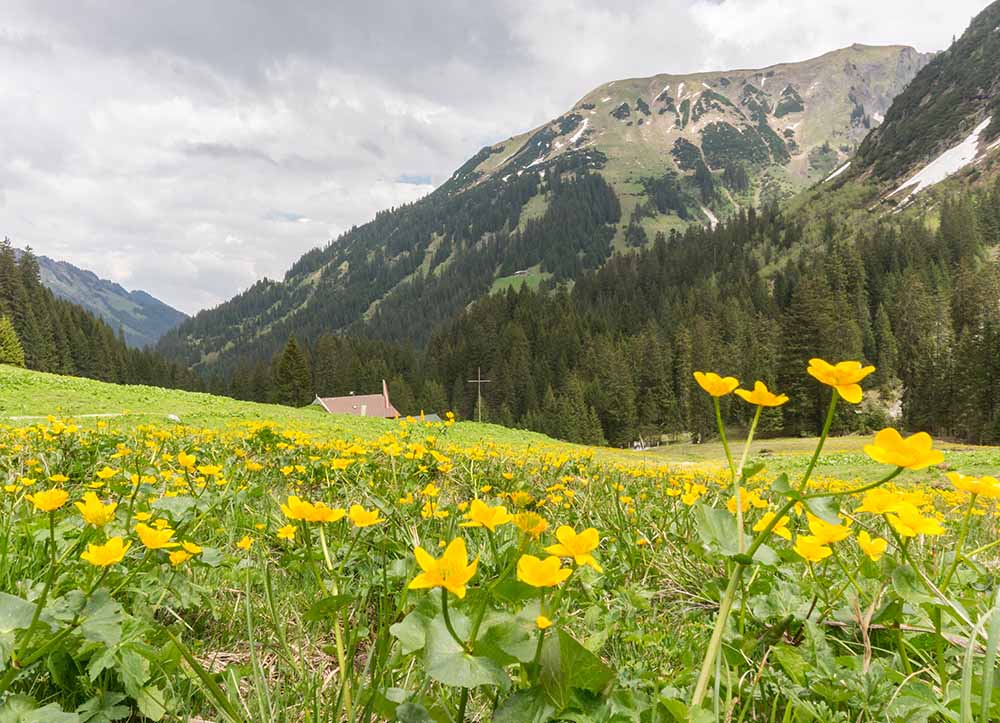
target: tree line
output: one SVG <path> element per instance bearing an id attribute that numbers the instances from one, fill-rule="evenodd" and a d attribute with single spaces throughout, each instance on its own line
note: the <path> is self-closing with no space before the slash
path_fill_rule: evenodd
<path id="1" fill-rule="evenodd" d="M 109 382 L 145 384 L 186 389 L 201 389 L 202 380 L 187 368 L 166 360 L 154 352 L 129 348 L 125 343 L 121 330 L 115 331 L 107 323 L 75 304 L 58 298 L 41 283 L 38 261 L 29 248 L 17 255 L 9 240 L 5 239 L 0 245 L 0 319 L 7 320 L 0 323 L 0 363 L 14 363 L 34 370 L 91 378 Z"/>

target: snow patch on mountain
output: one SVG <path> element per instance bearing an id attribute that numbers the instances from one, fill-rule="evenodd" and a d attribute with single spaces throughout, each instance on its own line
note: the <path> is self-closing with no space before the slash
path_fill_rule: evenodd
<path id="1" fill-rule="evenodd" d="M 580 139 L 587 128 L 589 120 L 588 118 L 584 118 L 582 123 L 577 131 L 573 135 L 569 140 L 569 144 L 573 145 Z"/>
<path id="2" fill-rule="evenodd" d="M 847 170 L 851 163 L 852 162 L 848 161 L 825 178 L 823 182 L 828 182 L 834 179 Z"/>
<path id="3" fill-rule="evenodd" d="M 901 203 L 905 204 L 921 191 L 934 185 L 957 172 L 976 159 L 978 152 L 980 134 L 991 124 L 991 119 L 987 118 L 974 129 L 971 134 L 960 143 L 944 152 L 911 177 L 887 197 L 891 197 L 906 189 L 911 189 Z"/>

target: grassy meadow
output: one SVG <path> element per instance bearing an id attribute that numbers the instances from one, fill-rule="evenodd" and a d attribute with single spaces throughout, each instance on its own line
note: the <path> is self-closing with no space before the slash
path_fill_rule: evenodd
<path id="1" fill-rule="evenodd" d="M 830 438 L 812 465 L 815 439 L 755 441 L 744 454 L 740 440 L 730 439 L 736 479 L 720 443 L 674 444 L 642 452 L 579 447 L 527 432 L 465 422 L 428 423 L 332 417 L 316 409 L 293 409 L 160 389 L 111 385 L 1 367 L 0 389 L 0 721 L 507 721 L 962 721 L 997 719 L 1000 703 L 993 681 L 1000 626 L 995 582 L 998 482 L 982 475 L 996 468 L 997 451 L 893 436 Z"/>

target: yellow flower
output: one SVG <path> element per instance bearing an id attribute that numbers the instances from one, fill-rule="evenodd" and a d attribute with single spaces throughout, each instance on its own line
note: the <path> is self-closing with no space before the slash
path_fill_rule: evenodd
<path id="1" fill-rule="evenodd" d="M 171 565 L 176 567 L 191 559 L 192 555 L 183 549 L 171 552 L 168 557 Z"/>
<path id="2" fill-rule="evenodd" d="M 296 527 L 290 524 L 279 528 L 277 532 L 277 536 L 279 539 L 292 540 L 295 538 L 296 531 Z"/>
<path id="3" fill-rule="evenodd" d="M 502 506 L 491 507 L 479 499 L 475 499 L 471 503 L 469 512 L 465 516 L 468 521 L 461 523 L 461 527 L 485 527 L 493 533 L 498 526 L 506 524 L 513 520 L 513 516 Z"/>
<path id="4" fill-rule="evenodd" d="M 861 550 L 873 561 L 878 561 L 883 555 L 887 547 L 887 541 L 881 537 L 871 538 L 867 531 L 861 531 L 858 535 L 857 542 Z"/>
<path id="5" fill-rule="evenodd" d="M 814 358 L 809 361 L 808 373 L 822 383 L 833 387 L 845 401 L 856 404 L 862 400 L 863 394 L 859 382 L 875 371 L 875 366 L 863 366 L 859 361 L 843 361 L 833 365 L 819 358 Z"/>
<path id="6" fill-rule="evenodd" d="M 111 468 L 107 466 L 95 473 L 100 480 L 105 481 L 118 474 L 118 471 Z"/>
<path id="7" fill-rule="evenodd" d="M 166 549 L 178 547 L 180 543 L 171 540 L 175 531 L 169 528 L 160 529 L 156 529 L 144 523 L 141 523 L 136 526 L 135 530 L 144 546 L 151 550 L 160 549 Z"/>
<path id="8" fill-rule="evenodd" d="M 202 553 L 202 547 L 192 542 L 188 541 L 182 541 L 182 548 L 190 554 L 195 555 Z"/>
<path id="9" fill-rule="evenodd" d="M 824 544 L 821 540 L 813 536 L 800 535 L 797 539 L 793 549 L 800 556 L 804 559 L 810 562 L 819 562 L 832 554 L 832 549 Z"/>
<path id="10" fill-rule="evenodd" d="M 545 630 L 553 625 L 553 621 L 547 617 L 543 615 L 537 616 L 535 621 L 536 625 L 539 630 Z"/>
<path id="11" fill-rule="evenodd" d="M 196 462 L 196 457 L 183 451 L 177 454 L 177 461 L 180 466 L 186 469 L 194 469 Z"/>
<path id="12" fill-rule="evenodd" d="M 875 488 L 865 493 L 861 506 L 858 507 L 856 511 L 880 515 L 893 511 L 903 502 L 899 494 L 884 488 Z"/>
<path id="13" fill-rule="evenodd" d="M 548 557 L 543 560 L 531 555 L 521 555 L 517 565 L 517 579 L 529 585 L 537 588 L 558 586 L 572 574 L 572 568 L 563 568 L 559 557 L 553 556 Z"/>
<path id="14" fill-rule="evenodd" d="M 735 390 L 739 385 L 739 381 L 734 377 L 722 377 L 718 374 L 713 372 L 705 372 L 695 371 L 694 376 L 696 381 L 702 389 L 714 397 L 721 397 L 729 394 Z"/>
<path id="15" fill-rule="evenodd" d="M 773 533 L 787 540 L 791 540 L 791 533 L 788 528 L 789 518 L 784 515 L 775 525 L 772 530 Z M 769 511 L 763 515 L 761 519 L 753 526 L 753 532 L 762 532 L 770 524 L 776 514 Z"/>
<path id="16" fill-rule="evenodd" d="M 49 480 L 55 483 L 60 484 L 67 482 L 70 478 L 65 475 L 61 474 L 55 474 L 51 476 L 50 475 Z"/>
<path id="17" fill-rule="evenodd" d="M 549 526 L 549 523 L 542 517 L 538 514 L 533 512 L 524 512 L 516 515 L 513 521 L 515 526 L 536 540 Z"/>
<path id="18" fill-rule="evenodd" d="M 69 495 L 65 490 L 57 489 L 51 489 L 38 492 L 32 495 L 26 495 L 25 498 L 29 501 L 39 510 L 45 512 L 51 512 L 60 508 L 67 502 Z"/>
<path id="19" fill-rule="evenodd" d="M 751 404 L 767 407 L 778 407 L 788 402 L 789 398 L 784 394 L 775 394 L 769 391 L 766 385 L 761 381 L 756 381 L 752 392 L 744 389 L 736 389 L 735 394 Z"/>
<path id="20" fill-rule="evenodd" d="M 84 495 L 82 503 L 79 501 L 74 504 L 80 512 L 86 522 L 97 527 L 101 527 L 114 519 L 117 503 L 103 504 L 94 492 L 88 492 Z"/>
<path id="21" fill-rule="evenodd" d="M 589 528 L 578 534 L 570 526 L 560 526 L 556 531 L 556 536 L 559 544 L 549 546 L 544 549 L 547 553 L 561 557 L 572 557 L 578 566 L 588 565 L 598 572 L 602 572 L 602 569 L 591 553 L 599 546 L 599 534 L 595 528 Z"/>
<path id="22" fill-rule="evenodd" d="M 243 550 L 249 550 L 253 543 L 253 538 L 248 535 L 247 534 L 236 543 L 237 547 Z"/>
<path id="23" fill-rule="evenodd" d="M 281 505 L 282 512 L 290 519 L 311 522 L 331 523 L 336 522 L 343 518 L 347 513 L 341 508 L 330 508 L 322 502 L 312 503 L 302 500 L 297 496 L 288 496 L 287 504 Z"/>
<path id="24" fill-rule="evenodd" d="M 904 439 L 896 429 L 886 428 L 876 434 L 873 444 L 865 445 L 864 450 L 871 457 L 878 462 L 914 470 L 920 470 L 932 465 L 940 464 L 943 460 L 943 454 L 938 450 L 933 449 L 933 440 L 926 432 L 919 432 Z"/>
<path id="25" fill-rule="evenodd" d="M 95 566 L 102 567 L 106 567 L 121 562 L 131 545 L 131 542 L 124 544 L 122 537 L 112 537 L 107 540 L 107 542 L 102 545 L 89 544 L 87 550 L 81 554 L 81 559 Z"/>
<path id="26" fill-rule="evenodd" d="M 436 559 L 420 546 L 414 547 L 414 554 L 417 562 L 422 571 L 409 583 L 409 589 L 430 589 L 442 587 L 459 598 L 464 598 L 466 593 L 466 585 L 475 574 L 478 564 L 478 557 L 469 564 L 466 544 L 462 538 L 455 538 L 448 545 L 441 557 Z"/>
<path id="27" fill-rule="evenodd" d="M 935 518 L 923 516 L 914 504 L 907 502 L 900 505 L 894 513 L 890 513 L 885 516 L 898 534 L 903 537 L 915 537 L 919 535 L 938 535 L 943 534 L 944 530 Z"/>
<path id="28" fill-rule="evenodd" d="M 825 545 L 841 541 L 851 536 L 849 528 L 851 523 L 849 519 L 843 524 L 832 524 L 812 515 L 811 513 L 807 513 L 808 524 L 811 534 L 818 540 L 820 545 Z"/>
<path id="29" fill-rule="evenodd" d="M 222 467 L 218 465 L 204 465 L 196 467 L 199 473 L 205 476 L 216 476 L 220 474 L 222 470 Z"/>
<path id="30" fill-rule="evenodd" d="M 991 498 L 995 498 L 1000 497 L 1000 481 L 991 476 L 985 476 L 978 478 L 969 476 L 956 472 L 950 472 L 945 475 L 957 489 L 973 494 Z"/>
<path id="31" fill-rule="evenodd" d="M 368 511 L 359 505 L 352 505 L 347 515 L 356 528 L 362 528 L 375 525 L 380 523 L 384 520 L 380 516 L 379 511 L 375 509 Z"/>

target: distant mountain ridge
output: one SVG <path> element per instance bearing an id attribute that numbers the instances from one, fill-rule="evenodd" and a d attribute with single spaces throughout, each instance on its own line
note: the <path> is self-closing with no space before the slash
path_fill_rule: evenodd
<path id="1" fill-rule="evenodd" d="M 80 268 L 68 262 L 55 260 L 45 256 L 38 256 L 41 282 L 58 297 L 75 303 L 104 320 L 115 330 L 123 329 L 126 343 L 131 347 L 140 348 L 153 345 L 166 333 L 188 318 L 186 314 L 168 305 L 142 290 L 129 291 L 117 283 L 101 278 L 94 272 Z"/>
<path id="2" fill-rule="evenodd" d="M 503 288 L 573 281 L 582 271 L 601 267 L 613 255 L 652 245 L 657 235 L 681 231 L 691 224 L 713 223 L 748 207 L 781 200 L 828 176 L 852 153 L 869 129 L 879 124 L 894 98 L 932 57 L 905 46 L 878 47 L 855 45 L 806 61 L 753 70 L 722 71 L 613 81 L 588 93 L 566 113 L 536 129 L 480 150 L 433 193 L 414 203 L 377 214 L 375 219 L 302 256 L 280 281 L 262 280 L 232 300 L 197 315 L 162 338 L 159 349 L 171 358 L 208 371 L 231 371 L 241 358 L 270 358 L 292 333 L 312 340 L 325 331 L 344 331 L 421 344 L 471 302 Z"/>

